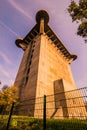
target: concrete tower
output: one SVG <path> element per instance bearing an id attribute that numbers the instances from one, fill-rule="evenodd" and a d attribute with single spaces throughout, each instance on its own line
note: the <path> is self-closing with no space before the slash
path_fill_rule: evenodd
<path id="1" fill-rule="evenodd" d="M 78 57 L 76 55 L 70 54 L 70 53 L 65 47 L 61 41 L 56 35 L 53 31 L 49 26 L 48 24 L 49 20 L 49 16 L 47 12 L 43 10 L 40 10 L 36 15 L 36 24 L 30 32 L 22 39 L 17 39 L 16 42 L 15 42 L 17 46 L 23 49 L 24 53 L 18 72 L 16 79 L 14 84 L 19 88 L 19 97 L 21 101 L 26 99 L 30 99 L 34 97 L 34 98 L 41 97 L 45 94 L 46 95 L 54 94 L 58 92 L 63 92 L 69 90 L 75 89 L 76 88 L 75 85 L 70 68 L 70 64 Z M 33 117 L 35 114 L 35 105 L 33 105 L 34 112 L 33 110 L 32 115 Z M 62 95 L 62 97 L 64 96 L 65 98 L 65 95 Z M 36 100 L 33 101 L 36 102 Z"/>

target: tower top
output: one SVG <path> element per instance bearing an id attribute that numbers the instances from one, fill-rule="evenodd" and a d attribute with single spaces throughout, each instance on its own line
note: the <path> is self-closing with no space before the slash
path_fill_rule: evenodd
<path id="1" fill-rule="evenodd" d="M 40 20 L 43 19 L 44 19 L 45 24 L 47 24 L 49 21 L 49 17 L 48 13 L 44 10 L 39 10 L 41 11 L 38 11 L 36 15 L 36 19 L 37 23 L 40 23 Z"/>
<path id="2" fill-rule="evenodd" d="M 48 24 L 49 20 L 49 16 L 47 12 L 45 10 L 41 10 L 37 12 L 36 17 L 36 22 L 37 22 L 36 24 L 32 29 L 23 39 L 19 38 L 15 41 L 16 45 L 24 50 L 26 50 L 28 44 L 30 44 L 31 40 L 32 42 L 34 38 L 38 35 L 44 34 L 45 33 L 48 37 L 58 49 L 59 50 L 60 50 L 63 55 L 69 62 L 70 63 L 72 63 L 70 62 L 74 60 L 78 57 L 75 55 L 70 53 L 66 48 L 61 41 L 56 35 L 53 31 Z"/>

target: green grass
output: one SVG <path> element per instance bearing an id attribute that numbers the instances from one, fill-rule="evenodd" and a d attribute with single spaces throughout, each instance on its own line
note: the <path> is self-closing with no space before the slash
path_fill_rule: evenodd
<path id="1" fill-rule="evenodd" d="M 47 120 L 47 130 L 87 130 L 86 127 L 87 129 L 87 122 L 85 119 L 84 121 L 80 120 Z"/>
<path id="2" fill-rule="evenodd" d="M 43 130 L 43 120 L 41 119 L 37 119 L 31 118 L 27 116 L 12 116 L 10 124 L 10 126 L 9 130 Z M 87 130 L 87 120 L 67 120 L 69 119 L 65 120 L 49 119 L 47 119 L 46 126 L 47 129 L 45 130 Z M 0 116 L 0 130 L 5 130 L 8 117 L 9 116 Z"/>

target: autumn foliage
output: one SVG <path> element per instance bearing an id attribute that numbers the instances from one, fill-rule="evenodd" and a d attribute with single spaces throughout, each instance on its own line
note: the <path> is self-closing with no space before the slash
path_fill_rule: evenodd
<path id="1" fill-rule="evenodd" d="M 3 108 L 8 111 L 10 108 L 13 102 L 16 103 L 17 103 L 18 98 L 17 93 L 18 89 L 17 91 L 17 87 L 13 86 L 9 86 L 11 87 L 8 87 L 5 89 L 1 91 L 0 92 L 0 110 L 1 112 Z"/>

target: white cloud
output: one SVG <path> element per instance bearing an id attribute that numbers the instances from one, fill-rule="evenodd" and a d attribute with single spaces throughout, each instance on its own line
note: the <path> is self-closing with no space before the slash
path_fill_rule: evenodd
<path id="1" fill-rule="evenodd" d="M 0 55 L 6 63 L 11 64 L 11 61 L 5 53 L 1 52 L 0 51 Z"/>
<path id="2" fill-rule="evenodd" d="M 19 36 L 16 32 L 15 32 L 8 26 L 0 20 L 0 23 L 8 30 L 14 34 L 14 35 Z"/>
<path id="3" fill-rule="evenodd" d="M 4 67 L 0 65 L 0 74 L 4 75 L 5 77 L 10 78 L 11 77 L 8 71 L 7 71 L 3 68 Z"/>
<path id="4" fill-rule="evenodd" d="M 13 1 L 15 0 L 8 0 L 11 5 L 20 12 L 27 17 L 32 20 L 33 20 L 31 15 L 28 15 L 30 14 L 25 11 L 18 5 Z"/>

